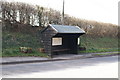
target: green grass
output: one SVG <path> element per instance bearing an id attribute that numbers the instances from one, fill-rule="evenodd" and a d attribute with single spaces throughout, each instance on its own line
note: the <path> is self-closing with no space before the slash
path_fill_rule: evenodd
<path id="1" fill-rule="evenodd" d="M 79 53 L 90 53 L 103 52 L 109 52 L 118 51 L 118 39 L 117 38 L 109 37 L 99 37 L 93 38 L 91 37 L 81 36 L 81 45 L 82 47 L 86 47 L 86 50 L 84 51 L 79 51 Z"/>
<path id="2" fill-rule="evenodd" d="M 115 55 L 119 55 L 120 53 L 118 52 L 114 52 L 110 53 L 105 53 L 99 54 L 101 53 L 97 54 L 92 54 L 92 56 L 104 56 Z"/>
<path id="3" fill-rule="evenodd" d="M 0 57 L 2 57 L 2 51 L 0 54 Z"/>
<path id="4" fill-rule="evenodd" d="M 11 56 L 35 56 L 48 57 L 47 54 L 38 52 L 37 49 L 37 48 L 41 48 L 43 46 L 40 43 L 39 38 L 38 36 L 29 34 L 24 34 L 15 32 L 11 32 L 5 31 L 4 33 L 3 31 L 2 38 L 2 54 L 0 54 L 0 56 L 6 57 Z M 79 51 L 79 53 L 90 53 L 105 52 L 109 52 L 118 51 L 118 40 L 117 38 L 109 37 L 98 37 L 94 38 L 90 37 L 86 37 L 84 34 L 82 37 L 81 35 L 81 45 L 82 47 L 86 47 L 86 51 Z M 29 47 L 33 49 L 33 52 L 31 53 L 21 53 L 19 50 L 20 47 Z"/>
<path id="5" fill-rule="evenodd" d="M 25 34 L 20 33 L 16 33 L 5 31 L 7 32 L 3 32 L 2 37 L 2 54 L 0 54 L 0 56 L 5 57 L 12 56 L 10 57 L 17 56 L 37 56 L 46 57 L 48 56 L 44 53 L 39 53 L 41 52 L 37 51 L 37 48 L 41 48 L 42 47 L 40 43 L 39 37 L 35 35 Z M 19 50 L 20 47 L 28 47 L 32 48 L 33 52 L 31 53 L 21 53 Z"/>
<path id="6" fill-rule="evenodd" d="M 25 47 L 23 46 L 27 47 L 38 48 L 42 47 L 41 46 L 40 42 L 39 37 L 38 37 L 35 35 L 26 34 L 18 33 L 7 32 L 3 32 L 2 37 L 2 48 L 5 49 L 10 48 L 21 47 Z"/>
<path id="7" fill-rule="evenodd" d="M 101 48 L 97 49 L 93 48 L 94 49 L 88 49 L 84 51 L 79 51 L 79 53 L 92 53 L 105 52 L 113 52 L 118 51 L 118 48 L 107 48 L 105 49 Z"/>
<path id="8" fill-rule="evenodd" d="M 41 57 L 48 57 L 47 54 L 43 53 L 41 53 L 38 51 L 34 49 L 31 53 L 23 53 L 19 51 L 19 48 L 10 48 L 12 49 L 7 49 L 3 50 L 2 57 L 13 57 L 18 56 L 19 57 L 28 56 Z"/>
<path id="9" fill-rule="evenodd" d="M 118 48 L 118 39 L 113 37 L 97 37 L 93 38 L 91 37 L 81 36 L 81 46 L 83 46 L 87 48 L 88 49 L 96 48 L 94 49 L 98 48 L 96 49 L 103 48 Z"/>

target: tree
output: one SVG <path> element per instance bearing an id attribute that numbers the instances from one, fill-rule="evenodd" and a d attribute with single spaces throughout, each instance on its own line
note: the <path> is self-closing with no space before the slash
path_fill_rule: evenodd
<path id="1" fill-rule="evenodd" d="M 42 24 L 42 20 L 43 12 L 44 8 L 39 6 L 37 6 L 37 10 L 38 12 L 37 17 L 38 15 L 38 20 L 39 26 L 44 26 Z"/>

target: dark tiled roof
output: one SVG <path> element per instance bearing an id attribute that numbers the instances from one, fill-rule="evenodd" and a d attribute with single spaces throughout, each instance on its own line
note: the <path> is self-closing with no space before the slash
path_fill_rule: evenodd
<path id="1" fill-rule="evenodd" d="M 59 33 L 84 33 L 86 32 L 77 26 L 73 26 L 61 25 L 54 25 L 50 24 L 51 27 Z"/>

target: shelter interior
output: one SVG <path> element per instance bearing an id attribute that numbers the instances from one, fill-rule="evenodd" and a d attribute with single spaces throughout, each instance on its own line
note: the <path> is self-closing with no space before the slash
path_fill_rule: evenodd
<path id="1" fill-rule="evenodd" d="M 61 53 L 66 54 L 64 53 L 71 54 L 77 54 L 78 52 L 78 36 L 79 38 L 80 34 L 62 34 L 60 33 L 52 37 L 52 48 L 51 49 L 53 54 L 63 54 Z"/>

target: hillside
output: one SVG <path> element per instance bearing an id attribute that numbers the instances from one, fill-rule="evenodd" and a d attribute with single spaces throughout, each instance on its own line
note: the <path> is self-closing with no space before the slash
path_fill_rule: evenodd
<path id="1" fill-rule="evenodd" d="M 4 34 L 3 35 L 2 39 L 3 39 L 2 45 L 3 51 L 3 56 L 48 56 L 43 53 L 40 53 L 38 50 L 38 48 L 42 48 L 42 45 L 40 43 L 39 36 L 36 35 L 26 34 L 18 32 L 13 32 L 6 31 L 2 33 Z M 81 37 L 81 44 L 80 46 L 84 47 L 88 50 L 84 51 L 80 51 L 80 53 L 87 52 L 85 53 L 92 52 L 106 52 L 117 51 L 118 49 L 118 40 L 117 38 L 109 37 L 98 37 L 94 38 L 88 37 L 85 35 Z M 20 46 L 21 47 L 28 47 L 32 48 L 33 52 L 29 54 L 24 54 L 19 51 Z"/>

